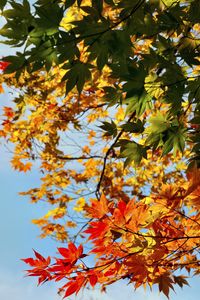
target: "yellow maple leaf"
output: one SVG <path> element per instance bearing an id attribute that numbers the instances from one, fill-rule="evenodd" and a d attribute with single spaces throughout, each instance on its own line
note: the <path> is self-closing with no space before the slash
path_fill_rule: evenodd
<path id="1" fill-rule="evenodd" d="M 82 197 L 78 199 L 76 203 L 76 205 L 73 209 L 78 212 L 82 211 L 84 206 L 86 202 L 85 203 L 85 198 Z"/>
<path id="2" fill-rule="evenodd" d="M 45 217 L 46 219 L 52 217 L 54 218 L 52 219 L 56 219 L 61 218 L 65 215 L 66 211 L 66 208 L 64 207 L 58 207 L 53 209 L 48 211 L 46 215 L 45 213 L 44 219 Z"/>

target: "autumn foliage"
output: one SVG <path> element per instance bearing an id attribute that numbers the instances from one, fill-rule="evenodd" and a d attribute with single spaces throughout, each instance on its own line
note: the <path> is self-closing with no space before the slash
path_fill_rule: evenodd
<path id="1" fill-rule="evenodd" d="M 9 62 L 4 61 L 0 61 L 0 70 L 5 71 L 7 67 L 9 64 Z"/>
<path id="2" fill-rule="evenodd" d="M 7 22 L 0 32 L 14 46 L 25 46 L 24 51 L 2 59 L 0 83 L 17 92 L 12 99 L 12 104 L 2 108 L 2 118 L 0 136 L 5 143 L 12 144 L 11 166 L 17 171 L 27 172 L 36 166 L 40 169 L 41 185 L 20 193 L 28 197 L 34 205 L 46 202 L 50 210 L 41 214 L 41 218 L 32 220 L 41 230 L 40 238 L 49 237 L 63 244 L 55 258 L 44 257 L 34 250 L 35 257 L 22 259 L 29 267 L 26 275 L 38 277 L 38 284 L 51 280 L 60 281 L 60 293 L 65 297 L 78 293 L 81 288 L 100 286 L 103 292 L 107 286 L 122 279 L 136 288 L 156 285 L 167 297 L 174 287 L 188 284 L 186 275 L 200 275 L 199 253 L 200 249 L 200 152 L 199 131 L 200 121 L 199 98 L 200 71 L 199 60 L 199 42 L 200 26 L 198 16 L 199 1 L 175 1 L 169 0 L 133 1 L 50 1 L 40 0 L 34 5 L 35 17 L 31 12 L 28 0 L 21 4 L 10 1 L 11 8 L 4 9 L 2 13 Z M 21 35 L 14 34 L 17 21 Z"/>

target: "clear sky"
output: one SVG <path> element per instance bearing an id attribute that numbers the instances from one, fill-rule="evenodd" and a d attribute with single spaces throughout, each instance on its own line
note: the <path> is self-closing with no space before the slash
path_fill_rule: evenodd
<path id="1" fill-rule="evenodd" d="M 55 255 L 57 244 L 49 239 L 42 240 L 38 238 L 39 230 L 31 223 L 31 219 L 34 219 L 42 215 L 45 210 L 42 211 L 42 204 L 36 205 L 30 204 L 27 198 L 18 195 L 18 192 L 26 190 L 39 184 L 39 173 L 36 169 L 26 174 L 19 173 L 12 170 L 9 164 L 9 158 L 11 155 L 6 147 L 0 144 L 0 190 L 1 206 L 0 229 L 1 242 L 0 247 L 0 299 L 5 300 L 57 300 L 62 298 L 57 295 L 57 287 L 52 283 L 47 283 L 37 288 L 36 278 L 24 278 L 24 270 L 27 266 L 19 259 L 32 256 L 32 248 L 45 255 Z M 121 300 L 125 299 L 134 300 L 162 300 L 167 299 L 163 296 L 159 295 L 158 291 L 145 293 L 142 289 L 135 291 L 131 285 L 127 286 L 126 281 L 121 282 L 109 287 L 107 294 L 100 294 L 98 290 L 90 291 L 86 290 L 83 294 L 81 293 L 75 298 L 78 300 Z M 200 289 L 200 277 L 189 280 L 191 287 L 184 287 L 184 289 L 177 288 L 176 293 L 171 293 L 171 300 L 194 300 L 199 299 Z M 4 105 L 9 105 L 11 95 L 7 94 L 0 95 L 0 108 Z M 8 48 L 0 44 L 0 57 L 8 53 Z M 68 299 L 74 299 L 73 296 Z"/>

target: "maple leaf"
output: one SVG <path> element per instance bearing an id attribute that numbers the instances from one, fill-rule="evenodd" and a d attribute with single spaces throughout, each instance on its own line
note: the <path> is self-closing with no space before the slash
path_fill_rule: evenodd
<path id="1" fill-rule="evenodd" d="M 9 118 L 13 118 L 14 116 L 14 112 L 12 108 L 10 107 L 5 107 L 7 106 L 3 107 L 4 112 L 4 116 L 8 117 Z"/>
<path id="2" fill-rule="evenodd" d="M 75 293 L 77 294 L 82 287 L 86 285 L 87 281 L 87 277 L 80 274 L 80 275 L 77 276 L 73 278 L 68 283 L 61 287 L 64 289 L 67 288 L 63 298 L 65 298 Z"/>
<path id="3" fill-rule="evenodd" d="M 65 293 L 63 298 L 65 298 L 73 294 L 78 290 L 79 286 L 77 282 L 75 281 L 71 281 L 73 282 L 69 282 L 67 286 L 67 289 Z"/>
<path id="4" fill-rule="evenodd" d="M 96 274 L 91 274 L 89 277 L 89 281 L 92 287 L 94 287 L 96 284 L 98 280 L 98 278 Z"/>
<path id="5" fill-rule="evenodd" d="M 84 207 L 85 203 L 85 198 L 82 197 L 78 199 L 74 208 L 73 209 L 78 212 L 82 211 Z"/>
<path id="6" fill-rule="evenodd" d="M 33 163 L 29 162 L 23 163 L 20 159 L 20 157 L 14 157 L 11 161 L 12 165 L 14 169 L 19 171 L 22 172 L 26 172 L 31 170 L 32 164 Z"/>
<path id="7" fill-rule="evenodd" d="M 10 63 L 11 62 L 1 61 L 0 62 L 0 70 L 5 71 L 8 66 Z"/>
<path id="8" fill-rule="evenodd" d="M 31 258 L 23 259 L 22 260 L 26 263 L 27 263 L 32 266 L 47 266 L 49 265 L 51 261 L 50 257 L 49 256 L 46 260 L 41 254 L 40 255 L 37 251 L 33 250 L 35 255 L 36 259 Z"/>
<path id="9" fill-rule="evenodd" d="M 81 258 L 85 257 L 85 254 L 83 254 L 83 246 L 81 245 L 78 246 L 78 249 L 73 243 L 69 243 L 68 246 L 68 248 L 64 248 L 62 247 L 58 248 L 59 253 L 64 257 L 64 259 L 60 259 L 59 261 L 65 264 L 69 264 L 69 263 L 73 265 L 76 263 L 79 258 Z"/>
<path id="10" fill-rule="evenodd" d="M 185 194 L 185 196 L 189 195 L 192 192 L 200 185 L 200 170 L 197 165 L 196 162 L 194 165 L 187 170 L 187 178 L 189 181 L 188 189 L 187 190 Z"/>
<path id="11" fill-rule="evenodd" d="M 123 227 L 126 222 L 124 213 L 125 213 L 126 206 L 125 202 L 121 201 L 118 203 L 118 207 L 114 209 L 113 218 L 114 216 L 114 223 L 119 226 L 122 227 Z"/>
<path id="12" fill-rule="evenodd" d="M 185 285 L 189 285 L 186 279 L 187 277 L 182 275 L 176 276 L 174 274 L 173 279 L 174 277 L 174 282 L 180 286 L 181 288 Z"/>
<path id="13" fill-rule="evenodd" d="M 101 218 L 109 212 L 108 203 L 108 202 L 104 194 L 102 194 L 100 200 L 98 201 L 95 199 L 91 199 L 90 202 L 91 202 L 90 206 L 87 206 L 86 208 L 87 213 L 88 212 L 91 217 L 99 219 Z"/>
<path id="14" fill-rule="evenodd" d="M 64 279 L 69 276 L 73 269 L 73 266 L 70 264 L 63 263 L 61 260 L 56 258 L 56 263 L 52 266 L 48 267 L 47 271 L 54 275 L 52 275 L 52 277 L 56 282 Z"/>
<path id="15" fill-rule="evenodd" d="M 136 288 L 143 284 L 147 279 L 148 271 L 146 266 L 145 259 L 142 255 L 137 255 L 137 254 L 132 256 L 129 258 L 125 259 L 124 264 L 129 268 L 127 273 L 134 274 L 131 278 L 132 281 L 135 282 L 136 286 Z M 140 251 L 139 249 L 138 253 Z"/>
<path id="16" fill-rule="evenodd" d="M 23 166 L 21 170 L 21 171 L 26 172 L 31 170 L 32 164 L 31 162 L 26 162 L 28 163 L 23 164 Z"/>
<path id="17" fill-rule="evenodd" d="M 0 85 L 0 93 L 4 93 L 4 90 L 1 84 Z"/>
<path id="18" fill-rule="evenodd" d="M 89 223 L 90 227 L 84 231 L 85 233 L 90 234 L 89 240 L 94 240 L 104 236 L 109 228 L 107 224 L 103 222 L 99 221 L 97 222 L 91 222 Z"/>
<path id="19" fill-rule="evenodd" d="M 30 276 L 35 276 L 39 277 L 38 280 L 38 284 L 42 284 L 41 283 L 52 279 L 52 278 L 51 274 L 47 271 L 47 269 L 51 261 L 50 257 L 46 257 L 48 258 L 46 259 L 40 254 L 34 250 L 33 249 L 36 259 L 30 258 L 22 259 L 25 263 L 31 265 L 29 266 L 34 267 L 30 270 L 27 270 L 27 275 Z"/>
<path id="20" fill-rule="evenodd" d="M 173 285 L 174 282 L 172 278 L 169 273 L 168 274 L 167 272 L 163 274 L 157 278 L 156 282 L 158 283 L 159 287 L 159 291 L 164 293 L 167 298 L 169 299 L 169 293 L 170 289 L 174 290 Z"/>

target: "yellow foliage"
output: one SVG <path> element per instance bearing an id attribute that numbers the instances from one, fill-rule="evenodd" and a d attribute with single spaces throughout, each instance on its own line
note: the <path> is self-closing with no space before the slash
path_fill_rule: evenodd
<path id="1" fill-rule="evenodd" d="M 85 203 L 85 198 L 82 197 L 78 199 L 75 206 L 72 208 L 77 212 L 81 212 L 83 210 L 83 206 L 84 208 L 86 201 Z"/>
<path id="2" fill-rule="evenodd" d="M 66 208 L 64 207 L 60 208 L 55 208 L 51 210 L 48 211 L 47 214 L 43 215 L 45 216 L 43 217 L 47 219 L 51 217 L 54 219 L 58 219 L 61 218 L 65 215 L 66 211 Z"/>

